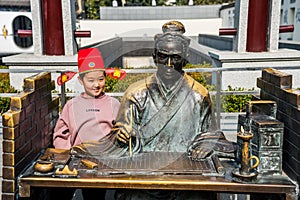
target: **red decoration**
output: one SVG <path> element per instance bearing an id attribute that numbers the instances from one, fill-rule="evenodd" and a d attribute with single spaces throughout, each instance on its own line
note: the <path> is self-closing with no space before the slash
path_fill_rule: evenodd
<path id="1" fill-rule="evenodd" d="M 126 76 L 126 72 L 124 70 L 117 68 L 107 68 L 105 71 L 107 76 L 109 76 L 116 79 L 121 80 L 125 78 Z"/>
<path id="2" fill-rule="evenodd" d="M 66 72 L 61 75 L 57 78 L 57 83 L 59 86 L 72 79 L 76 73 L 77 72 L 73 72 L 69 71 L 70 72 Z"/>

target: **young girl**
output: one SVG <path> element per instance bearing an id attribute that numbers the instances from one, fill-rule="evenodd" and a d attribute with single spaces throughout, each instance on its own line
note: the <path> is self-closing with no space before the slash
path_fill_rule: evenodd
<path id="1" fill-rule="evenodd" d="M 78 55 L 78 67 L 79 75 L 78 79 L 80 83 L 84 88 L 84 92 L 79 96 L 68 101 L 64 107 L 55 127 L 53 138 L 53 144 L 55 148 L 68 149 L 83 142 L 90 140 L 99 140 L 108 134 L 112 127 L 112 122 L 116 117 L 120 104 L 118 100 L 105 94 L 103 90 L 105 85 L 105 80 L 106 76 L 105 72 L 104 63 L 100 52 L 94 48 L 88 48 L 86 49 L 79 50 Z"/>

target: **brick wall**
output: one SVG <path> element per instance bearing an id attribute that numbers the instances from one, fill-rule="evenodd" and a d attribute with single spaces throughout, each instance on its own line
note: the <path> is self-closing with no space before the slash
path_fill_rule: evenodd
<path id="1" fill-rule="evenodd" d="M 262 71 L 262 77 L 257 79 L 257 87 L 261 88 L 260 95 L 260 99 L 265 100 L 273 100 L 277 102 L 277 109 L 276 118 L 280 121 L 284 123 L 283 155 L 283 169 L 288 176 L 299 183 L 300 183 L 300 117 L 300 91 L 292 88 L 292 75 L 271 68 L 267 68 Z"/>
<path id="2" fill-rule="evenodd" d="M 54 81 L 51 80 L 51 74 L 48 72 L 44 72 L 24 79 L 23 92 L 11 98 L 10 106 L 10 110 L 2 115 L 3 131 L 3 152 L 2 156 L 3 160 L 3 170 L 2 193 L 2 200 L 11 200 L 17 198 L 17 178 L 20 174 L 28 165 L 32 163 L 42 149 L 48 147 L 52 144 L 52 134 L 58 115 L 59 98 L 52 98 L 51 90 L 55 89 Z"/>

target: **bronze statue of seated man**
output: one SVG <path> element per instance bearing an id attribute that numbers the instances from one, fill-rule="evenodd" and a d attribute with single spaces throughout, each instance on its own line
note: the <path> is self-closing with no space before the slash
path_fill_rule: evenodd
<path id="1" fill-rule="evenodd" d="M 190 39 L 184 36 L 184 27 L 180 22 L 172 21 L 163 26 L 163 33 L 156 35 L 154 39 L 154 46 L 153 57 L 154 61 L 157 66 L 157 72 L 145 79 L 132 84 L 126 91 L 121 102 L 121 106 L 115 123 L 110 134 L 106 138 L 94 143 L 87 143 L 73 147 L 72 152 L 76 155 L 89 153 L 113 157 L 134 155 L 143 152 L 181 152 L 186 153 L 192 160 L 201 160 L 215 154 L 224 157 L 234 158 L 234 147 L 233 143 L 227 140 L 221 131 L 216 130 L 216 124 L 212 108 L 212 104 L 208 90 L 202 85 L 184 72 L 183 68 L 188 62 Z"/>

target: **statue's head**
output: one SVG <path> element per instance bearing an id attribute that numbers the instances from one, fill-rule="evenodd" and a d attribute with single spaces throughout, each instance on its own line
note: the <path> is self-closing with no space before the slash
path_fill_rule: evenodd
<path id="1" fill-rule="evenodd" d="M 155 63 L 158 67 L 169 67 L 174 69 L 179 72 L 182 72 L 182 68 L 187 64 L 188 60 L 190 39 L 175 31 L 176 32 L 168 32 L 161 34 L 159 34 L 155 35 L 154 42 L 155 46 L 153 54 L 153 58 Z"/>

